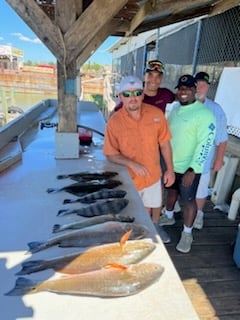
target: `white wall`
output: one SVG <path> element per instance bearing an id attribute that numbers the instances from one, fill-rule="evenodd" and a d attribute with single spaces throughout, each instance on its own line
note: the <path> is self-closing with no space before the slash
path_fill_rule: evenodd
<path id="1" fill-rule="evenodd" d="M 228 126 L 232 126 L 236 128 L 240 129 L 240 100 L 239 96 L 240 92 L 240 67 L 225 67 L 222 73 L 215 97 L 215 101 L 221 105 L 226 114 L 227 118 L 227 122 Z"/>

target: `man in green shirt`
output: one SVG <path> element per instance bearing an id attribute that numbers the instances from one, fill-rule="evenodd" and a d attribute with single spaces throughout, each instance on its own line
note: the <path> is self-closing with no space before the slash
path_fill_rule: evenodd
<path id="1" fill-rule="evenodd" d="M 186 253 L 190 251 L 193 239 L 192 234 L 192 226 L 196 216 L 197 210 L 196 199 L 196 193 L 200 177 L 206 160 L 213 144 L 216 128 L 216 121 L 213 113 L 200 102 L 195 100 L 196 86 L 194 78 L 190 75 L 182 75 L 178 81 L 177 90 L 177 97 L 180 104 L 171 111 L 169 115 L 168 120 L 172 136 L 171 143 L 173 155 L 173 160 L 174 170 L 176 177 L 175 183 L 171 187 L 167 188 L 167 194 L 166 209 L 159 219 L 159 226 L 175 224 L 174 213 L 174 206 L 179 194 L 183 205 L 183 211 L 184 225 L 180 240 L 176 248 L 180 252 Z"/>

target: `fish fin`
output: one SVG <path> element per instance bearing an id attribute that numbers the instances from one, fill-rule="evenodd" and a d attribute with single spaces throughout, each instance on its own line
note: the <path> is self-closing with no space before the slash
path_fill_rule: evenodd
<path id="1" fill-rule="evenodd" d="M 24 275 L 40 271 L 44 269 L 45 267 L 45 261 L 43 260 L 35 260 L 33 261 L 27 261 L 22 263 L 22 268 L 18 273 L 17 271 L 16 275 Z"/>
<path id="2" fill-rule="evenodd" d="M 27 279 L 23 277 L 19 277 L 16 281 L 15 286 L 13 289 L 6 293 L 5 294 L 5 295 L 10 296 L 17 296 L 26 294 L 30 293 L 34 293 L 34 290 L 37 284 L 37 282 Z"/>
<path id="3" fill-rule="evenodd" d="M 123 248 L 126 242 L 129 238 L 132 232 L 132 229 L 131 229 L 125 233 L 120 240 L 120 246 L 123 250 Z"/>
<path id="4" fill-rule="evenodd" d="M 34 242 L 29 242 L 28 245 L 29 248 L 32 253 L 34 253 L 40 251 L 42 249 L 42 245 L 44 245 L 44 242 L 32 241 Z"/>
<path id="5" fill-rule="evenodd" d="M 109 264 L 105 265 L 105 268 L 112 268 L 121 270 L 125 270 L 128 269 L 128 266 L 116 263 L 107 263 Z"/>
<path id="6" fill-rule="evenodd" d="M 90 204 L 98 202 L 96 200 L 92 200 L 82 199 L 78 199 L 78 202 L 86 204 Z"/>

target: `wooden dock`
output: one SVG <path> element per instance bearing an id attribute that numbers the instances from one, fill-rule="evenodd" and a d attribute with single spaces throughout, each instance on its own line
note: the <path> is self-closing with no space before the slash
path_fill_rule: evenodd
<path id="1" fill-rule="evenodd" d="M 236 238 L 240 216 L 233 222 L 228 220 L 227 214 L 213 209 L 214 205 L 208 200 L 205 211 L 204 226 L 202 230 L 193 229 L 193 234 L 194 240 L 191 252 L 187 254 L 179 253 L 175 248 L 180 236 L 182 229 L 182 213 L 175 213 L 176 224 L 172 226 L 166 226 L 164 227 L 171 237 L 172 242 L 166 245 L 167 250 L 178 272 L 186 290 L 201 320 L 240 320 L 240 271 L 234 262 L 233 257 L 234 242 Z"/>

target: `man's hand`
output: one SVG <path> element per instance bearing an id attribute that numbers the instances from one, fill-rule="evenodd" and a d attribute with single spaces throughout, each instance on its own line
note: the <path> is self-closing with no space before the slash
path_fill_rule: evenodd
<path id="1" fill-rule="evenodd" d="M 166 170 L 163 177 L 164 186 L 166 187 L 170 187 L 175 181 L 175 174 L 174 172 L 170 170 Z"/>

